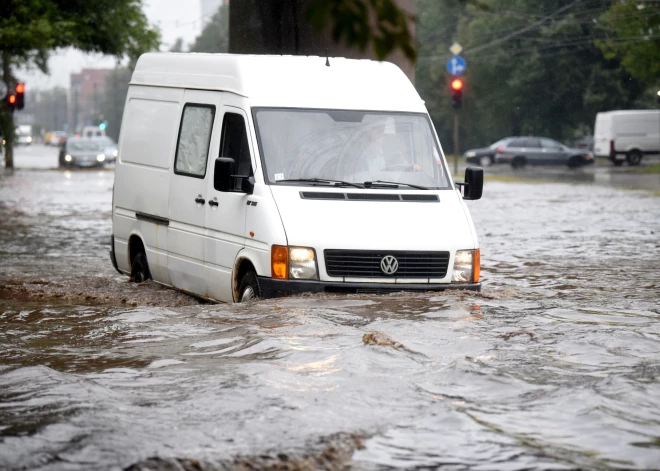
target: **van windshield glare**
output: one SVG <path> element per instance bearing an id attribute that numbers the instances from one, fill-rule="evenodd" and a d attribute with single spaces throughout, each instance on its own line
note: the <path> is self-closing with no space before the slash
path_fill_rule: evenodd
<path id="1" fill-rule="evenodd" d="M 435 189 L 450 189 L 450 182 L 427 116 L 422 114 L 381 112 L 256 108 L 254 114 L 267 181 L 271 183 L 294 184 L 305 184 L 304 180 L 323 179 L 347 182 L 361 185 L 365 182 L 385 181 L 398 182 L 403 185 L 413 185 Z"/>

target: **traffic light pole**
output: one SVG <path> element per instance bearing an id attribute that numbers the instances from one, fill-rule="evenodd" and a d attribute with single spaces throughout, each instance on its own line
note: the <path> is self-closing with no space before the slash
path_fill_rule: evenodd
<path id="1" fill-rule="evenodd" d="M 458 176 L 458 170 L 459 148 L 459 113 L 457 109 L 454 109 L 454 121 L 453 132 L 454 154 L 454 177 Z"/>
<path id="2" fill-rule="evenodd" d="M 5 158 L 5 169 L 13 168 L 13 148 L 15 131 L 14 128 L 13 111 L 9 107 L 6 111 L 7 115 L 7 119 L 2 120 L 4 129 L 2 129 L 3 139 L 7 142 L 4 148 Z M 11 79 L 9 58 L 9 54 L 7 51 L 3 51 L 2 56 L 2 78 L 8 86 L 12 83 Z"/>

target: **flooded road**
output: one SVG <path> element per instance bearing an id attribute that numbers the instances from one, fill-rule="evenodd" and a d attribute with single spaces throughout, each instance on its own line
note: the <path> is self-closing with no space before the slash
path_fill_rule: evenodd
<path id="1" fill-rule="evenodd" d="M 0 177 L 0 469 L 77 470 L 104 469 L 243 469 L 277 466 L 281 469 L 362 469 L 436 467 L 447 469 L 558 469 L 656 468 L 660 467 L 660 201 L 653 193 L 579 184 L 486 182 L 483 200 L 469 203 L 482 248 L 482 293 L 302 296 L 243 305 L 207 304 L 152 283 L 132 284 L 113 270 L 108 259 L 112 171 L 22 171 Z"/>

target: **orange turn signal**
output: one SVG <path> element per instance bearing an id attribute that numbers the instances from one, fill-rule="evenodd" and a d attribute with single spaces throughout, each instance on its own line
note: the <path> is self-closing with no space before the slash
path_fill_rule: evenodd
<path id="1" fill-rule="evenodd" d="M 288 279 L 288 247 L 285 246 L 273 245 L 271 255 L 271 275 L 273 279 Z"/>
<path id="2" fill-rule="evenodd" d="M 480 278 L 480 249 L 475 249 L 473 255 L 473 283 L 478 283 Z"/>

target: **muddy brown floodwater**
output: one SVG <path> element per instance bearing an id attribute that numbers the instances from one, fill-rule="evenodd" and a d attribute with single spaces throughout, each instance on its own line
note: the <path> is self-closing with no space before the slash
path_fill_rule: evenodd
<path id="1" fill-rule="evenodd" d="M 580 184 L 486 183 L 483 200 L 469 203 L 482 246 L 482 293 L 303 296 L 241 305 L 200 304 L 197 300 L 150 283 L 135 285 L 114 272 L 107 257 L 113 172 L 106 171 L 20 171 L 0 178 L 0 469 L 62 470 L 151 469 L 364 469 L 434 467 L 445 469 L 556 469 L 659 468 L 660 460 L 660 199 L 651 193 Z"/>

